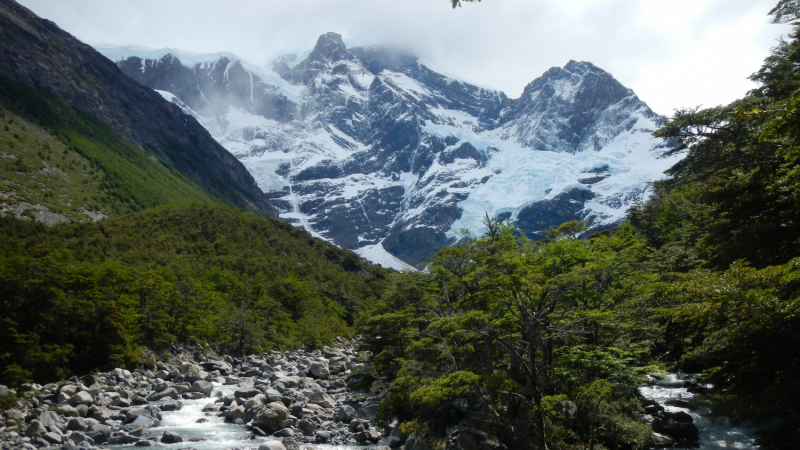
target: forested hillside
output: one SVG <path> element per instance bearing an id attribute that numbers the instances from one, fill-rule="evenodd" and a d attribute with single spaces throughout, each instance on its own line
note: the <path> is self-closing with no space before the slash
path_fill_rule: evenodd
<path id="1" fill-rule="evenodd" d="M 0 364 L 3 382 L 15 385 L 28 379 L 47 380 L 114 366 L 136 367 L 140 362 L 140 346 L 159 348 L 173 342 L 212 342 L 239 354 L 273 348 L 296 348 L 304 343 L 314 348 L 331 343 L 335 335 L 352 336 L 351 325 L 364 306 L 381 294 L 387 270 L 361 262 L 359 256 L 331 245 L 287 224 L 229 208 L 197 205 L 174 205 L 104 220 L 95 224 L 45 226 L 9 217 L 0 218 L 0 334 Z"/>
<path id="2" fill-rule="evenodd" d="M 703 373 L 704 391 L 716 412 L 760 427 L 759 443 L 764 449 L 795 448 L 800 439 L 800 386 L 796 377 L 800 364 L 800 142 L 800 73 L 800 31 L 796 25 L 793 33 L 777 46 L 753 78 L 759 86 L 741 99 L 719 108 L 678 110 L 655 134 L 679 144 L 666 153 L 685 155 L 654 187 L 654 196 L 630 210 L 627 225 L 580 240 L 581 223 L 565 223 L 540 242 L 531 242 L 500 221 L 487 217 L 487 234 L 465 237 L 459 245 L 438 251 L 425 273 L 396 275 L 380 302 L 361 323 L 377 370 L 385 376 L 380 385 L 387 393 L 382 412 L 384 420 L 398 416 L 407 431 L 434 448 L 449 437 L 458 422 L 491 433 L 510 448 L 644 448 L 654 444 L 652 435 L 642 423 L 644 411 L 636 387 L 648 372 L 674 370 Z M 772 12 L 776 22 L 796 22 L 800 17 L 800 1 L 784 0 Z"/>

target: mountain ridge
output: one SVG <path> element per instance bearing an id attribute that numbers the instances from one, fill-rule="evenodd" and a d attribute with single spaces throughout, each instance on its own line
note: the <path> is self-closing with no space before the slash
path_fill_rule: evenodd
<path id="1" fill-rule="evenodd" d="M 245 168 L 212 138 L 205 128 L 173 106 L 163 101 L 157 93 L 143 87 L 126 76 L 110 61 L 91 47 L 79 41 L 50 21 L 39 17 L 26 8 L 11 0 L 1 0 L 0 5 L 0 74 L 26 86 L 43 95 L 54 95 L 76 110 L 85 112 L 106 124 L 123 139 L 145 154 L 157 159 L 192 182 L 228 203 L 263 215 L 275 217 L 276 213 L 269 201 L 257 187 L 253 178 Z"/>
<path id="2" fill-rule="evenodd" d="M 158 67 L 176 63 L 172 56 L 153 61 L 132 56 L 116 62 L 125 73 L 150 87 L 175 94 L 223 146 L 246 165 L 283 217 L 345 248 L 366 252 L 379 248 L 415 267 L 436 248 L 455 242 L 462 227 L 480 232 L 483 213 L 507 216 L 531 236 L 563 220 L 586 219 L 595 230 L 618 224 L 629 205 L 646 195 L 646 185 L 675 162 L 657 157 L 669 143 L 651 137 L 648 130 L 658 127 L 662 119 L 612 76 L 588 62 L 571 61 L 563 68 L 554 68 L 530 83 L 519 99 L 509 99 L 503 92 L 474 86 L 433 71 L 412 56 L 377 47 L 347 48 L 339 34 L 325 33 L 302 62 L 292 55 L 275 60 L 271 72 L 301 90 L 300 101 L 292 101 L 281 86 L 262 88 L 263 78 L 246 69 L 247 63 L 219 58 L 212 62 L 197 62 L 177 77 Z M 169 91 L 169 85 L 202 86 L 212 66 L 215 71 L 213 94 L 188 96 Z M 287 102 L 281 113 L 259 114 L 259 96 Z"/>

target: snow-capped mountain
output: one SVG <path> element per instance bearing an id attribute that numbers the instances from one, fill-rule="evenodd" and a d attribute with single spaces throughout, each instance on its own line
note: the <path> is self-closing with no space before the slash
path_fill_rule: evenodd
<path id="1" fill-rule="evenodd" d="M 595 230 L 619 223 L 630 203 L 645 196 L 648 182 L 658 178 L 677 160 L 658 158 L 666 143 L 650 136 L 661 120 L 635 94 L 592 63 L 571 61 L 562 68 L 553 68 L 527 86 L 519 99 L 509 99 L 504 93 L 474 86 L 437 73 L 410 56 L 379 48 L 347 48 L 338 34 L 328 33 L 320 37 L 314 49 L 301 61 L 293 54 L 276 60 L 271 68 L 254 67 L 230 54 L 196 55 L 167 49 L 159 51 L 130 48 L 101 49 L 129 76 L 154 89 L 198 119 L 222 145 L 243 162 L 283 217 L 326 239 L 380 263 L 398 268 L 416 266 L 436 248 L 455 242 L 463 228 L 480 233 L 484 214 L 506 216 L 530 235 L 567 220 L 586 219 Z"/>

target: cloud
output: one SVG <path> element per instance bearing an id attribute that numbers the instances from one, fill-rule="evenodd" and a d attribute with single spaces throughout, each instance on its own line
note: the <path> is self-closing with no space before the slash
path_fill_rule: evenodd
<path id="1" fill-rule="evenodd" d="M 756 71 L 779 35 L 788 32 L 788 26 L 770 25 L 766 14 L 777 0 L 672 0 L 668 2 L 649 0 L 487 0 L 452 10 L 448 0 L 305 0 L 296 3 L 283 0 L 240 0 L 224 3 L 208 0 L 72 0 L 66 3 L 49 0 L 24 0 L 20 2 L 87 43 L 133 44 L 157 48 L 173 47 L 195 52 L 230 51 L 255 64 L 262 64 L 280 54 L 311 49 L 319 35 L 330 30 L 342 34 L 347 46 L 388 44 L 412 52 L 433 69 L 476 83 L 505 91 L 511 97 L 517 97 L 528 83 L 553 66 L 562 66 L 571 59 L 590 61 L 614 75 L 658 112 L 667 115 L 672 109 L 703 104 L 709 106 L 729 102 L 755 86 L 746 77 Z"/>

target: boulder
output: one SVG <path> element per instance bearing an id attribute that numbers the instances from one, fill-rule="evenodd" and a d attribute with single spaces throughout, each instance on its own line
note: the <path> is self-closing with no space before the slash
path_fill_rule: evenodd
<path id="1" fill-rule="evenodd" d="M 663 417 L 679 422 L 688 423 L 693 423 L 693 419 L 691 415 L 685 412 L 681 411 L 674 411 L 676 412 L 668 411 L 662 412 Z"/>
<path id="2" fill-rule="evenodd" d="M 131 430 L 140 427 L 148 428 L 155 427 L 159 425 L 159 421 L 158 419 L 148 415 L 141 415 L 136 417 L 133 421 L 126 425 L 126 428 Z"/>
<path id="3" fill-rule="evenodd" d="M 125 414 L 125 422 L 130 423 L 134 422 L 139 416 L 148 416 L 152 417 L 152 413 L 148 409 L 142 408 L 138 408 L 134 409 L 127 410 L 124 414 Z"/>
<path id="4" fill-rule="evenodd" d="M 495 437 L 476 429 L 466 428 L 462 430 L 457 439 L 458 444 L 460 449 L 465 450 L 495 450 L 506 449 L 505 445 L 499 442 Z"/>
<path id="5" fill-rule="evenodd" d="M 329 369 L 327 363 L 319 361 L 312 362 L 310 367 L 309 372 L 313 377 L 321 379 L 327 379 L 331 374 Z"/>
<path id="6" fill-rule="evenodd" d="M 60 405 L 56 407 L 56 413 L 61 416 L 68 417 L 80 417 L 80 414 L 77 409 L 69 405 Z"/>
<path id="7" fill-rule="evenodd" d="M 160 405 L 160 409 L 163 411 L 176 411 L 181 410 L 183 405 L 182 402 L 178 401 L 168 401 Z"/>
<path id="8" fill-rule="evenodd" d="M 140 438 L 126 434 L 121 434 L 119 435 L 110 437 L 105 443 L 115 445 L 134 444 L 139 442 Z"/>
<path id="9" fill-rule="evenodd" d="M 346 405 L 342 405 L 337 408 L 334 418 L 335 422 L 342 422 L 349 423 L 358 416 L 356 412 L 355 409 L 350 406 Z"/>
<path id="10" fill-rule="evenodd" d="M 34 438 L 41 437 L 48 432 L 43 424 L 38 420 L 34 419 L 29 425 L 25 433 L 29 437 Z"/>
<path id="11" fill-rule="evenodd" d="M 183 442 L 183 438 L 177 434 L 173 432 L 169 431 L 165 431 L 162 436 L 161 438 L 161 442 L 165 444 L 170 444 Z"/>
<path id="12" fill-rule="evenodd" d="M 323 392 L 312 392 L 307 394 L 306 395 L 309 403 L 314 404 L 320 406 L 324 408 L 331 408 L 335 407 L 335 402 L 327 393 Z M 359 410 L 359 417 L 361 414 Z"/>
<path id="13" fill-rule="evenodd" d="M 290 438 L 295 436 L 294 431 L 290 428 L 284 428 L 280 430 L 279 430 L 274 433 L 273 434 L 274 437 L 285 437 Z"/>
<path id="14" fill-rule="evenodd" d="M 261 444 L 258 448 L 258 450 L 287 450 L 285 446 L 284 446 L 282 442 L 274 440 L 275 441 L 267 441 Z"/>
<path id="15" fill-rule="evenodd" d="M 253 387 L 247 387 L 238 389 L 234 393 L 234 395 L 237 400 L 245 399 L 249 399 L 257 395 L 261 394 L 261 391 Z"/>
<path id="16" fill-rule="evenodd" d="M 292 438 L 282 438 L 282 443 L 286 449 L 287 450 L 300 450 L 300 446 L 298 442 Z M 307 449 L 309 448 L 311 447 L 307 447 Z"/>
<path id="17" fill-rule="evenodd" d="M 156 401 L 161 400 L 168 397 L 174 400 L 177 400 L 179 395 L 176 389 L 171 387 L 164 390 L 160 392 L 155 392 L 149 395 L 147 398 L 150 401 Z"/>
<path id="18" fill-rule="evenodd" d="M 88 392 L 82 391 L 74 394 L 68 401 L 69 405 L 76 406 L 81 404 L 89 406 L 95 404 L 94 400 Z"/>
<path id="19" fill-rule="evenodd" d="M 85 431 L 88 427 L 85 420 L 79 417 L 78 418 L 74 418 L 70 420 L 67 424 L 67 430 L 78 431 Z"/>
<path id="20" fill-rule="evenodd" d="M 289 418 L 289 411 L 283 403 L 277 402 L 272 402 L 257 409 L 252 420 L 252 425 L 256 426 L 269 433 L 273 433 L 283 428 L 282 423 Z"/>
<path id="21" fill-rule="evenodd" d="M 243 419 L 245 415 L 245 410 L 244 406 L 236 406 L 236 407 L 228 410 L 225 415 L 225 421 L 232 423 L 239 419 Z"/>
<path id="22" fill-rule="evenodd" d="M 366 442 L 376 443 L 380 440 L 381 436 L 380 432 L 374 429 L 368 429 L 355 434 L 353 437 L 360 445 Z"/>
<path id="23" fill-rule="evenodd" d="M 48 442 L 52 444 L 58 445 L 62 443 L 63 436 L 61 434 L 54 432 L 48 432 L 41 436 L 41 438 Z"/>
<path id="24" fill-rule="evenodd" d="M 677 440 L 684 440 L 690 442 L 696 442 L 699 437 L 699 431 L 693 423 L 679 422 L 674 420 L 657 417 L 654 420 L 652 424 L 653 431 L 669 436 Z"/>
<path id="25" fill-rule="evenodd" d="M 300 419 L 297 425 L 300 430 L 307 436 L 313 435 L 316 427 L 314 423 L 306 419 Z"/>

